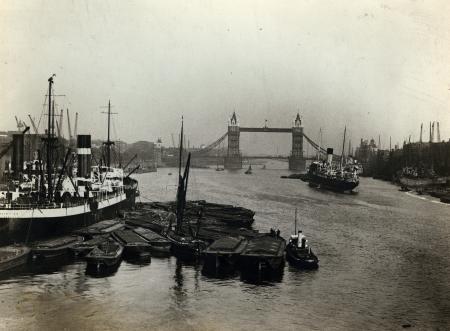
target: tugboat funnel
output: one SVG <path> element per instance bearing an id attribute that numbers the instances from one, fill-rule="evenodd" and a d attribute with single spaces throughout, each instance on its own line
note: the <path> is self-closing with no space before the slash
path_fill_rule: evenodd
<path id="1" fill-rule="evenodd" d="M 327 148 L 327 163 L 331 165 L 332 164 L 333 156 L 333 148 Z"/>

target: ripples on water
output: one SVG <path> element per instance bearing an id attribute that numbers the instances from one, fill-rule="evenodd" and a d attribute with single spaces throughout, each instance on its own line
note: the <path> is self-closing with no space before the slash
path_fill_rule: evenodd
<path id="1" fill-rule="evenodd" d="M 450 206 L 419 199 L 401 192 L 391 184 L 363 178 L 357 195 L 346 195 L 314 189 L 300 181 L 278 178 L 287 171 L 255 169 L 253 175 L 247 176 L 240 172 L 233 173 L 193 168 L 188 198 L 240 205 L 256 211 L 255 229 L 266 230 L 275 226 L 287 238 L 293 227 L 294 208 L 299 209 L 299 222 L 320 260 L 320 268 L 316 271 L 299 271 L 286 264 L 281 280 L 259 284 L 242 281 L 238 276 L 221 279 L 212 279 L 202 275 L 200 267 L 179 264 L 175 258 L 155 258 L 147 265 L 133 264 L 123 261 L 118 271 L 108 277 L 96 278 L 85 273 L 86 264 L 80 261 L 39 266 L 0 276 L 0 329 L 16 330 L 149 329 L 178 330 L 312 330 L 335 329 L 355 330 L 372 329 L 401 329 L 408 324 L 414 329 L 450 329 Z M 168 172 L 177 173 L 172 169 L 159 169 L 157 173 L 139 175 L 142 200 L 174 200 L 176 176 L 167 176 Z"/>

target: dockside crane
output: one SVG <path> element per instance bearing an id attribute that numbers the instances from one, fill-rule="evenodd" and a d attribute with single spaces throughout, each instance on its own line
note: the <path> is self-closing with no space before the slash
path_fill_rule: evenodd
<path id="1" fill-rule="evenodd" d="M 423 123 L 421 123 L 420 130 L 420 143 L 422 143 L 423 128 Z"/>
<path id="2" fill-rule="evenodd" d="M 434 122 L 433 120 L 433 125 L 430 127 L 432 128 L 431 131 L 431 142 L 434 143 L 434 136 L 435 138 L 434 133 Z"/>
<path id="3" fill-rule="evenodd" d="M 437 142 L 441 142 L 440 135 L 439 121 L 438 123 L 437 121 Z"/>
<path id="4" fill-rule="evenodd" d="M 20 131 L 24 130 L 22 129 L 27 127 L 23 121 L 18 119 L 16 115 L 15 118 L 17 125 L 18 130 Z"/>
<path id="5" fill-rule="evenodd" d="M 11 149 L 14 143 L 12 141 L 9 143 L 0 150 L 0 159 Z M 24 130 L 20 133 L 23 135 L 31 128 L 27 126 L 26 126 Z"/>
<path id="6" fill-rule="evenodd" d="M 77 136 L 78 117 L 78 112 L 76 112 L 75 117 L 74 131 L 73 134 L 75 140 Z"/>
<path id="7" fill-rule="evenodd" d="M 70 145 L 73 139 L 71 128 L 70 117 L 69 110 L 67 107 L 67 117 L 68 127 L 69 141 L 69 145 Z"/>
<path id="8" fill-rule="evenodd" d="M 177 147 L 175 146 L 174 135 L 175 134 L 171 133 L 172 145 L 173 148 Z"/>
<path id="9" fill-rule="evenodd" d="M 30 120 L 32 126 L 35 134 L 38 134 L 38 129 L 33 119 L 30 114 L 28 116 Z"/>

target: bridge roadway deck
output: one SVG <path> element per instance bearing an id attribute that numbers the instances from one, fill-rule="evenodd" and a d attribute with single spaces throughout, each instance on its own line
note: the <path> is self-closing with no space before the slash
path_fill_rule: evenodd
<path id="1" fill-rule="evenodd" d="M 285 133 L 290 133 L 292 132 L 292 128 L 274 128 L 264 127 L 260 128 L 244 127 L 240 127 L 239 130 L 241 132 L 266 132 Z"/>

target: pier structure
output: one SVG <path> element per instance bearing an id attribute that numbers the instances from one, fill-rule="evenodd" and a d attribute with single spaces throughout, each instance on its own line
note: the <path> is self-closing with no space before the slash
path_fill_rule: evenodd
<path id="1" fill-rule="evenodd" d="M 270 128 L 265 125 L 264 127 L 240 127 L 235 111 L 229 121 L 227 134 L 228 138 L 228 147 L 227 154 L 224 161 L 224 165 L 225 169 L 242 169 L 242 155 L 239 148 L 240 132 L 260 132 L 283 133 L 292 133 L 292 149 L 291 154 L 289 157 L 289 170 L 293 170 L 300 171 L 305 170 L 306 161 L 303 155 L 303 138 L 304 136 L 302 123 L 299 113 L 296 117 L 292 128 Z"/>

